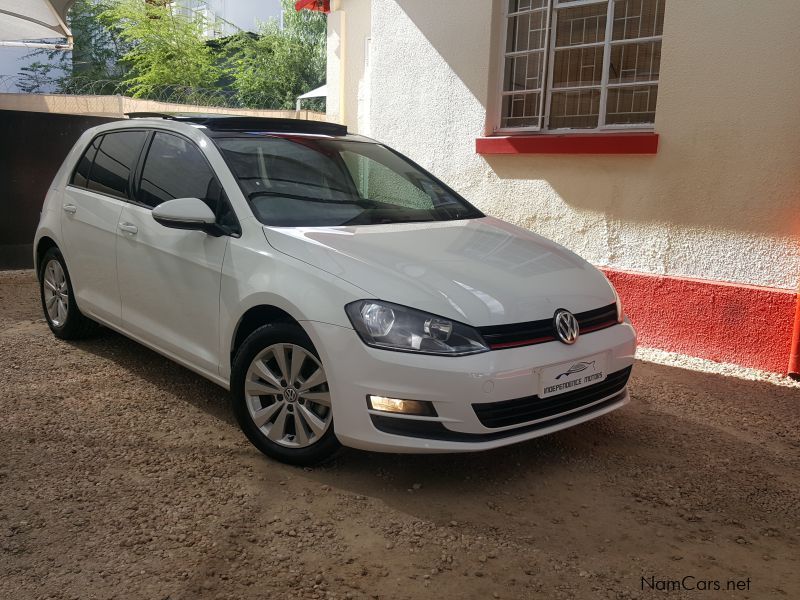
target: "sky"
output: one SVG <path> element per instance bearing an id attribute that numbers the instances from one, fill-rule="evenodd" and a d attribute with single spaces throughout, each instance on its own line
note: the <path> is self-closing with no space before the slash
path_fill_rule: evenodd
<path id="1" fill-rule="evenodd" d="M 280 0 L 208 0 L 209 7 L 220 17 L 242 29 L 253 31 L 257 29 L 259 22 L 267 21 L 271 18 L 279 18 L 280 12 Z M 0 92 L 16 92 L 13 82 L 3 81 L 3 76 L 19 74 L 21 68 L 36 60 L 42 61 L 44 57 L 40 56 L 29 58 L 24 58 L 32 52 L 28 49 L 0 46 Z"/>
<path id="2" fill-rule="evenodd" d="M 280 12 L 280 0 L 209 0 L 208 5 L 222 17 L 244 30 L 256 30 L 258 21 L 268 21 L 271 17 L 279 18 Z M 220 4 L 222 9 L 217 8 Z"/>
<path id="3" fill-rule="evenodd" d="M 0 46 L 0 92 L 18 91 L 14 89 L 6 89 L 6 82 L 3 82 L 1 78 L 5 75 L 14 75 L 19 72 L 21 67 L 31 62 L 36 59 L 25 60 L 24 57 L 32 51 L 27 49 Z"/>

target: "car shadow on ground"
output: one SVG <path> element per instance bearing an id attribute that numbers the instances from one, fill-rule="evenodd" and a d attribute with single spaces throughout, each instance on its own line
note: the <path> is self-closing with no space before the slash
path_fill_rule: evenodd
<path id="1" fill-rule="evenodd" d="M 91 353 L 101 359 L 111 361 L 130 373 L 169 393 L 178 397 L 182 401 L 201 409 L 216 419 L 229 425 L 237 426 L 230 408 L 228 391 L 201 376 L 139 343 L 103 326 L 95 335 L 85 339 L 66 342 L 77 350 Z"/>
<path id="2" fill-rule="evenodd" d="M 316 482 L 347 488 L 353 492 L 368 495 L 394 495 L 398 489 L 409 490 L 409 498 L 422 489 L 451 496 L 455 492 L 468 495 L 502 485 L 507 488 L 516 479 L 561 474 L 577 468 L 608 466 L 617 457 L 658 455 L 669 437 L 681 458 L 692 460 L 691 446 L 673 443 L 689 434 L 707 436 L 730 435 L 746 438 L 757 428 L 760 446 L 795 444 L 800 423 L 796 408 L 800 390 L 758 381 L 751 381 L 641 362 L 636 365 L 630 386 L 632 402 L 618 411 L 569 429 L 511 446 L 485 452 L 460 454 L 385 454 L 346 449 L 331 462 L 310 470 L 289 467 L 290 471 Z M 115 362 L 131 373 L 204 411 L 226 425 L 238 428 L 230 409 L 228 392 L 187 369 L 117 333 L 105 329 L 93 338 L 73 343 L 75 348 Z M 277 468 L 277 464 L 264 457 L 262 470 Z M 770 406 L 770 414 L 765 418 L 763 407 Z"/>
<path id="3" fill-rule="evenodd" d="M 470 482 L 470 487 L 503 477 L 513 477 L 523 466 L 526 471 L 545 468 L 566 451 L 576 457 L 590 453 L 596 446 L 588 432 L 597 430 L 591 423 L 573 430 L 567 430 L 516 445 L 478 453 L 444 454 L 403 454 L 377 453 L 345 448 L 332 461 L 311 470 L 293 469 L 304 476 L 324 482 L 342 484 L 341 477 L 347 473 L 393 473 L 392 478 L 398 481 L 408 481 L 408 488 L 413 489 L 414 484 L 430 484 L 454 478 Z M 198 408 L 227 425 L 238 428 L 230 407 L 229 392 L 199 375 L 140 344 L 116 332 L 104 328 L 91 338 L 68 343 L 77 350 L 90 353 L 102 359 L 112 361 L 132 375 L 168 392 L 187 404 Z M 601 428 L 611 430 L 602 443 L 611 442 L 620 437 L 612 434 L 619 419 L 613 414 L 603 418 Z M 265 468 L 277 464 L 265 457 Z M 354 492 L 369 493 L 369 487 Z"/>
<path id="4" fill-rule="evenodd" d="M 312 468 L 292 467 L 267 459 L 245 441 L 230 411 L 228 392 L 119 334 L 104 332 L 97 337 L 72 344 L 75 349 L 109 361 L 147 383 L 169 402 L 184 403 L 188 413 L 206 412 L 215 421 L 209 425 L 190 418 L 187 427 L 218 428 L 231 460 L 227 484 L 231 492 L 252 490 L 251 509 L 269 506 L 278 514 L 325 521 L 359 511 L 360 531 L 378 540 L 378 554 L 389 541 L 398 521 L 410 516 L 419 526 L 456 530 L 479 540 L 487 535 L 512 540 L 526 548 L 543 548 L 553 556 L 596 555 L 594 570 L 609 570 L 604 561 L 617 560 L 613 568 L 626 572 L 632 568 L 626 556 L 665 568 L 680 559 L 686 568 L 719 569 L 727 575 L 768 560 L 775 581 L 786 580 L 797 545 L 800 431 L 799 390 L 791 388 L 640 362 L 635 366 L 630 386 L 632 402 L 617 411 L 560 432 L 507 447 L 480 453 L 426 455 L 373 453 L 346 449 L 329 463 Z M 184 451 L 195 454 L 204 437 L 194 437 Z"/>

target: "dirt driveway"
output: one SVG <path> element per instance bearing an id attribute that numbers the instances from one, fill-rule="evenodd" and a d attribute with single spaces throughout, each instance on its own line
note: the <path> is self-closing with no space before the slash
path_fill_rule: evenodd
<path id="1" fill-rule="evenodd" d="M 567 431 L 510 448 L 474 455 L 408 456 L 345 452 L 334 464 L 312 470 L 287 467 L 262 457 L 237 431 L 223 390 L 113 332 L 75 344 L 55 340 L 42 320 L 32 272 L 2 273 L 0 282 L 0 599 L 388 598 L 589 598 L 800 598 L 800 390 L 641 363 L 634 368 L 631 404 L 620 411 Z M 675 591 L 678 581 L 690 589 Z"/>

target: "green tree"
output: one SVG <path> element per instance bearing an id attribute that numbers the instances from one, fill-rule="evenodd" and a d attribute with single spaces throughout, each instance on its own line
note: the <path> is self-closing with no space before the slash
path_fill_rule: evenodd
<path id="1" fill-rule="evenodd" d="M 123 55 L 130 50 L 129 44 L 121 38 L 120 29 L 103 22 L 101 17 L 111 6 L 109 0 L 77 0 L 69 14 L 69 21 L 73 34 L 74 44 L 70 59 L 71 63 L 69 72 L 61 86 L 69 85 L 71 80 L 79 86 L 81 81 L 89 81 L 108 80 L 114 82 L 121 81 L 125 74 L 125 68 L 121 61 Z"/>
<path id="2" fill-rule="evenodd" d="M 323 85 L 326 78 L 326 17 L 320 13 L 294 10 L 294 3 L 290 0 L 282 0 L 284 15 L 284 30 L 273 20 L 262 25 L 257 36 L 240 33 L 226 45 L 228 56 L 228 72 L 232 79 L 232 84 L 242 104 L 255 107 L 292 109 L 297 96 Z"/>
<path id="3" fill-rule="evenodd" d="M 36 61 L 21 68 L 16 85 L 19 90 L 25 93 L 46 93 L 50 87 L 57 83 L 57 79 L 51 75 L 52 71 L 58 69 L 57 65 L 47 62 Z"/>
<path id="4" fill-rule="evenodd" d="M 211 48 L 205 43 L 204 34 L 210 25 L 201 13 L 176 11 L 165 0 L 111 0 L 111 4 L 101 15 L 102 22 L 110 29 L 118 29 L 120 38 L 131 46 L 122 59 L 128 70 L 124 77 L 134 97 L 149 97 L 166 86 L 197 88 L 212 88 L 216 86 L 222 74 Z"/>

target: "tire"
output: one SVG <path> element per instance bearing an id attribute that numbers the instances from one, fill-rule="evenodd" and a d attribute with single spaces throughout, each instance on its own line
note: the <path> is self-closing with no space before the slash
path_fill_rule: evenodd
<path id="1" fill-rule="evenodd" d="M 239 425 L 252 444 L 267 456 L 289 464 L 311 466 L 332 459 L 341 447 L 335 435 L 328 383 L 319 356 L 310 339 L 299 326 L 287 324 L 271 324 L 260 327 L 247 337 L 234 357 L 231 379 L 231 388 L 233 409 Z"/>
<path id="2" fill-rule="evenodd" d="M 84 338 L 96 332 L 100 325 L 81 314 L 74 296 L 71 280 L 61 251 L 56 247 L 51 247 L 45 254 L 39 266 L 40 297 L 44 314 L 50 329 L 56 337 L 66 340 L 71 340 Z"/>

